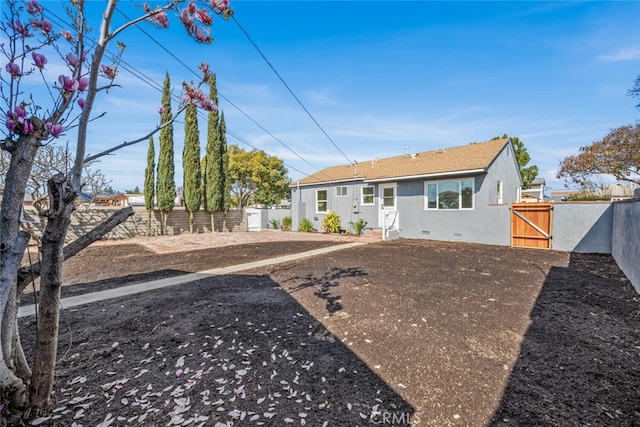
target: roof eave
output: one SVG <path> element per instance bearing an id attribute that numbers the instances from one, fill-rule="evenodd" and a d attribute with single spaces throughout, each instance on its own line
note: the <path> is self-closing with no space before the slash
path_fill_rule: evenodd
<path id="1" fill-rule="evenodd" d="M 306 186 L 323 185 L 329 185 L 339 183 L 351 182 L 356 181 L 363 181 L 365 177 L 352 177 L 354 178 L 339 179 L 328 181 L 320 181 L 304 183 L 300 183 L 299 181 L 294 182 L 289 186 L 292 188 L 302 187 Z"/>
<path id="2" fill-rule="evenodd" d="M 432 178 L 445 177 L 450 177 L 483 173 L 484 173 L 488 170 L 485 168 L 481 168 L 477 169 L 473 169 L 457 171 L 446 172 L 442 172 L 427 174 L 412 175 L 406 176 L 390 177 L 370 179 L 363 180 L 368 183 L 373 183 L 391 181 L 409 180 L 418 179 Z"/>

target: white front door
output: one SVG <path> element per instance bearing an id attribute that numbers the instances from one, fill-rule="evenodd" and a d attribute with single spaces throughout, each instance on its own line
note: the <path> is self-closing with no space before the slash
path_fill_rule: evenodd
<path id="1" fill-rule="evenodd" d="M 380 209 L 379 212 L 379 226 L 384 229 L 399 229 L 398 221 L 397 200 L 397 184 L 395 183 L 379 184 Z"/>

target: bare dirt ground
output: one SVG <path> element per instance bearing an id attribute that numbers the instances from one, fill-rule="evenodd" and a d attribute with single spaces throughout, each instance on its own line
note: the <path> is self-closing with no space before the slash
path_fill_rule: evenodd
<path id="1" fill-rule="evenodd" d="M 137 425 L 269 426 L 460 425 L 565 426 L 640 425 L 640 299 L 610 256 L 574 254 L 477 245 L 400 239 L 380 242 L 238 274 L 206 278 L 187 284 L 106 301 L 62 311 L 54 411 L 37 420 L 42 425 L 78 426 Z M 301 233 L 271 233 L 260 241 L 207 248 L 208 243 L 173 242 L 157 253 L 148 242 L 98 243 L 65 264 L 65 276 L 73 285 L 63 288 L 63 296 L 253 260 L 344 242 L 343 236 L 309 235 L 307 239 L 285 240 L 283 235 Z M 34 318 L 21 319 L 22 336 L 28 351 L 33 337 Z"/>

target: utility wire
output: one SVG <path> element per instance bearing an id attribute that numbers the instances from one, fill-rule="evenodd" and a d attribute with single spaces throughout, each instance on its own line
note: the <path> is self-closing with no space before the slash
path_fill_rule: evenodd
<path id="1" fill-rule="evenodd" d="M 163 85 L 149 78 L 135 67 L 125 61 L 124 59 L 120 58 L 119 65 L 120 67 L 152 88 L 161 93 L 163 92 Z M 308 165 L 314 170 L 318 171 L 318 169 L 270 132 L 240 108 L 223 95 L 219 93 L 217 94 L 244 115 L 252 122 Z M 197 77 L 200 75 L 183 61 L 160 43 L 152 36 L 148 32 L 136 25 L 138 29 L 166 52 L 185 68 Z M 258 150 L 258 148 L 245 139 L 227 129 L 227 133 L 239 141 L 253 149 Z M 316 174 L 309 174 L 283 162 L 285 166 L 305 176 L 312 176 Z M 57 24 L 64 23 L 62 24 L 69 25 L 65 20 L 51 11 L 47 11 L 58 20 Z M 198 115 L 204 119 L 208 119 L 208 114 L 198 109 Z M 107 49 L 105 53 L 112 59 L 119 57 Z M 130 20 L 130 18 L 118 9 L 117 10 L 125 19 Z M 171 95 L 173 100 L 179 102 L 180 100 L 177 95 Z M 87 35 L 85 37 L 94 43 L 96 41 Z"/>
<path id="2" fill-rule="evenodd" d="M 348 163 L 352 165 L 354 164 L 339 147 L 309 111 L 292 90 L 261 50 L 252 39 L 248 33 L 237 20 L 233 14 L 231 17 L 249 41 L 258 52 L 263 59 L 276 75 L 285 87 L 311 119 L 326 137 L 341 154 L 346 159 Z"/>
<path id="3" fill-rule="evenodd" d="M 313 165 L 307 160 L 274 135 L 239 107 L 226 97 L 222 93 L 218 92 L 218 96 L 223 99 L 246 117 L 253 123 L 297 157 L 304 162 L 314 170 L 320 170 Z M 183 61 L 145 30 L 138 25 L 135 27 L 144 34 L 163 50 L 189 71 L 196 77 L 200 77 L 200 75 L 190 66 Z M 120 10 L 116 9 L 125 19 L 130 20 L 130 18 Z"/>

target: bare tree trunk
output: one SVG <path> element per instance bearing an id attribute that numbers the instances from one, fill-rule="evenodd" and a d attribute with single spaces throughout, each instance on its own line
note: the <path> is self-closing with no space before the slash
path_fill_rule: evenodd
<path id="1" fill-rule="evenodd" d="M 214 214 L 213 212 L 210 213 L 211 225 L 211 231 L 213 232 L 217 231 L 215 229 L 215 225 Z"/>
<path id="2" fill-rule="evenodd" d="M 29 233 L 19 232 L 19 219 L 25 195 L 28 178 L 41 142 L 34 135 L 23 135 L 16 141 L 8 139 L 3 141 L 0 148 L 11 153 L 11 161 L 5 177 L 3 197 L 0 209 L 0 320 L 0 343 L 2 347 L 0 365 L 0 401 L 5 405 L 3 416 L 11 423 L 21 418 L 27 404 L 26 384 L 16 374 L 16 370 L 20 371 L 20 364 L 15 364 L 13 347 L 16 330 L 17 302 L 17 273 L 30 238 Z M 43 128 L 43 123 L 33 118 L 34 127 Z"/>
<path id="3" fill-rule="evenodd" d="M 74 209 L 75 194 L 67 185 L 66 178 L 59 173 L 49 181 L 49 191 L 51 203 L 51 209 L 46 227 L 43 234 L 42 256 L 40 286 L 41 290 L 36 331 L 35 353 L 31 384 L 29 390 L 29 401 L 35 415 L 49 406 L 54 377 L 54 369 L 57 352 L 59 321 L 60 288 L 62 283 L 62 265 L 64 258 L 64 241 L 70 222 L 71 215 Z"/>
<path id="4" fill-rule="evenodd" d="M 188 211 L 189 215 L 189 226 L 190 234 L 193 234 L 194 230 L 194 225 L 193 227 L 194 219 L 194 214 L 192 211 Z"/>
<path id="5" fill-rule="evenodd" d="M 17 314 L 16 291 L 16 276 L 22 258 L 31 236 L 26 233 L 20 231 L 0 273 L 0 281 L 3 285 L 0 289 L 0 308 L 2 314 L 1 335 L 2 358 L 0 360 L 0 401 L 5 404 L 5 411 L 2 415 L 13 421 L 20 419 L 27 404 L 26 384 L 16 375 L 16 364 L 13 358 L 13 346 L 16 329 Z"/>

